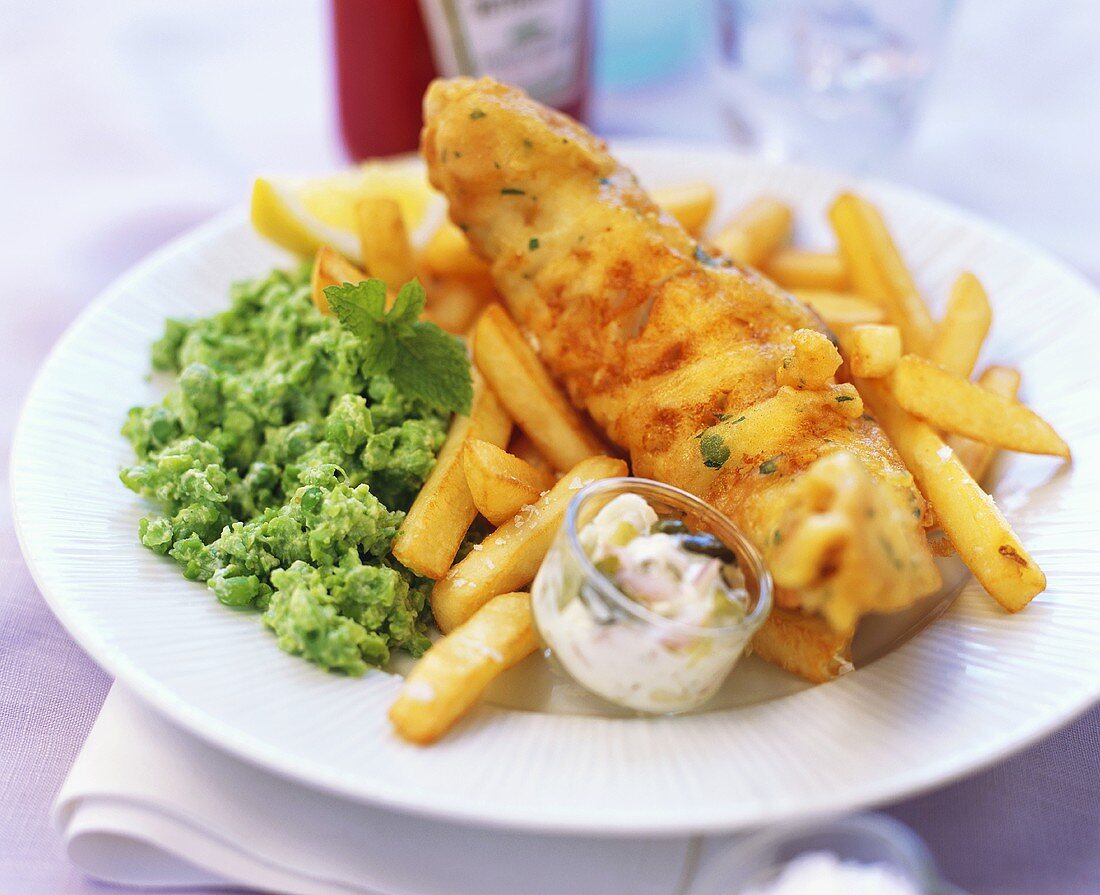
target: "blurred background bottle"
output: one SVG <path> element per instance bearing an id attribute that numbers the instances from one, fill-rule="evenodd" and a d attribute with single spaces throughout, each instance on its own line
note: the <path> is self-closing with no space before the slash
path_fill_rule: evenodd
<path id="1" fill-rule="evenodd" d="M 332 0 L 340 128 L 347 153 L 356 159 L 412 151 L 418 146 L 422 95 L 429 81 L 436 76 L 490 74 L 527 90 L 534 97 L 583 120 L 590 90 L 590 42 L 591 0 Z"/>
<path id="2" fill-rule="evenodd" d="M 950 0 L 715 0 L 718 50 L 714 72 L 732 137 L 742 145 L 774 159 L 806 159 L 854 170 L 895 150 L 909 134 L 922 93 L 946 34 L 953 4 Z"/>

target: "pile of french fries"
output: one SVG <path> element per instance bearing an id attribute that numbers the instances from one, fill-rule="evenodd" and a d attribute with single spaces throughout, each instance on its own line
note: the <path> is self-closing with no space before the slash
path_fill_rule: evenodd
<path id="1" fill-rule="evenodd" d="M 396 200 L 372 197 L 357 208 L 363 266 L 359 268 L 326 245 L 317 250 L 311 287 L 314 304 L 324 313 L 330 313 L 325 287 L 374 276 L 395 287 L 417 275 L 429 295 L 426 316 L 447 330 L 468 339 L 474 362 L 474 394 L 469 416 L 455 416 L 435 467 L 405 518 L 392 549 L 393 557 L 418 574 L 436 581 L 430 601 L 436 624 L 444 635 L 412 670 L 389 714 L 399 734 L 414 743 L 433 743 L 474 704 L 493 679 L 537 648 L 528 595 L 522 590 L 531 583 L 557 532 L 572 495 L 594 480 L 628 474 L 626 462 L 608 454 L 607 446 L 569 402 L 497 299 L 486 264 L 474 255 L 459 228 L 445 223 L 419 250 L 412 245 Z M 470 527 L 479 514 L 495 529 L 456 562 Z M 705 190 L 692 205 L 701 222 L 709 212 L 697 200 L 713 201 L 713 193 Z"/>
<path id="2" fill-rule="evenodd" d="M 313 300 L 327 314 L 326 286 L 376 276 L 396 286 L 418 275 L 429 293 L 427 315 L 447 330 L 469 339 L 474 365 L 474 398 L 469 416 L 456 416 L 434 469 L 409 512 L 393 545 L 393 556 L 416 573 L 435 580 L 430 607 L 443 635 L 409 674 L 389 714 L 399 735 L 416 744 L 433 743 L 470 709 L 495 677 L 537 650 L 527 588 L 545 556 L 572 496 L 588 482 L 629 472 L 558 387 L 500 303 L 486 267 L 458 228 L 447 222 L 420 248 L 412 246 L 396 201 L 374 197 L 358 208 L 364 270 L 324 246 L 318 251 L 313 276 Z M 896 448 L 931 506 L 937 528 L 993 598 L 1010 612 L 1020 609 L 1045 588 L 1045 577 L 981 485 L 999 449 L 1070 458 L 1069 447 L 1043 419 L 1016 400 L 1021 378 L 1014 369 L 993 365 L 971 379 L 993 315 L 985 292 L 975 275 L 963 272 L 955 282 L 942 320 L 934 320 L 879 211 L 865 199 L 847 192 L 836 199 L 829 212 L 837 248 L 813 251 L 790 246 L 795 221 L 791 208 L 772 197 L 759 197 L 714 233 L 708 244 L 744 266 L 755 268 L 810 306 L 836 336 L 846 373 Z M 715 205 L 715 190 L 703 182 L 654 191 L 654 199 L 697 238 L 704 232 Z M 455 561 L 478 514 L 496 529 Z"/>
<path id="3" fill-rule="evenodd" d="M 932 508 L 937 527 L 989 594 L 1010 613 L 1019 610 L 1046 587 L 1045 577 L 981 485 L 999 449 L 1071 459 L 1069 447 L 1048 423 L 1017 400 L 1020 373 L 1004 366 L 990 366 L 975 380 L 970 379 L 993 318 L 989 300 L 978 278 L 965 271 L 954 282 L 942 320 L 934 320 L 879 210 L 863 197 L 845 192 L 834 201 L 828 214 L 837 242 L 835 251 L 815 252 L 789 247 L 794 221 L 790 208 L 773 198 L 758 198 L 716 235 L 714 244 L 739 262 L 757 268 L 808 304 L 836 335 L 849 374 L 866 405 L 886 432 Z"/>

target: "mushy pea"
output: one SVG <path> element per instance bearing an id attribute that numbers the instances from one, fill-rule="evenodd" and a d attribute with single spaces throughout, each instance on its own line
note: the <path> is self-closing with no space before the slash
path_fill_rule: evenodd
<path id="1" fill-rule="evenodd" d="M 320 315 L 310 300 L 309 267 L 234 285 L 227 311 L 194 321 L 169 320 L 163 337 L 152 348 L 153 367 L 175 374 L 175 384 L 161 403 L 132 409 L 122 430 L 133 446 L 139 462 L 120 471 L 123 483 L 158 506 L 158 514 L 141 519 L 138 534 L 143 545 L 176 561 L 187 578 L 206 581 L 222 604 L 259 610 L 281 648 L 331 670 L 357 674 L 386 661 L 393 647 L 418 655 L 427 648 L 426 623 L 429 582 L 414 575 L 388 555 L 403 515 L 433 466 L 444 439 L 448 414 L 400 392 L 389 375 L 371 373 L 377 366 L 367 344 L 333 318 Z"/>

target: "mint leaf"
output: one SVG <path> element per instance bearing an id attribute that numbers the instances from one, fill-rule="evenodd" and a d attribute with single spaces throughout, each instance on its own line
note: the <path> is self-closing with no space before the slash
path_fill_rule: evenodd
<path id="1" fill-rule="evenodd" d="M 415 278 L 401 287 L 388 313 L 386 309 L 386 286 L 380 279 L 370 279 L 360 283 L 326 287 L 325 296 L 342 325 L 364 342 L 368 349 L 363 371 L 366 375 L 388 374 L 399 391 L 441 410 L 469 413 L 472 400 L 472 383 L 469 357 L 461 342 L 432 323 L 418 320 L 427 301 L 423 288 Z"/>
<path id="2" fill-rule="evenodd" d="M 344 326 L 362 339 L 368 339 L 374 336 L 377 328 L 383 322 L 385 315 L 386 288 L 384 283 L 377 279 L 369 279 L 360 283 L 326 287 L 324 293 L 333 311 Z"/>
<path id="3" fill-rule="evenodd" d="M 396 327 L 410 327 L 418 321 L 425 307 L 426 299 L 424 290 L 418 280 L 414 279 L 402 286 L 397 295 L 392 308 L 386 316 L 386 322 Z"/>
<path id="4" fill-rule="evenodd" d="M 397 342 L 385 327 L 380 327 L 376 335 L 363 341 L 367 348 L 367 356 L 361 368 L 363 375 L 368 376 L 388 374 L 393 367 L 397 352 Z"/>
<path id="5" fill-rule="evenodd" d="M 393 363 L 395 346 L 386 331 L 385 322 L 386 287 L 382 280 L 370 279 L 357 283 L 326 287 L 324 292 L 330 306 L 343 326 L 357 336 L 367 347 L 367 359 L 363 368 L 364 375 L 375 375 L 388 372 Z"/>
<path id="6" fill-rule="evenodd" d="M 419 399 L 436 408 L 468 414 L 472 400 L 472 383 L 469 358 L 461 342 L 432 323 L 420 321 L 412 325 L 412 334 L 400 339 L 391 375 L 398 389 L 408 395 Z"/>

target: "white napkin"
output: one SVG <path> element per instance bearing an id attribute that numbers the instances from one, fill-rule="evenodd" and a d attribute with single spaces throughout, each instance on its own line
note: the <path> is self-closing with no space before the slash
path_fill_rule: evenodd
<path id="1" fill-rule="evenodd" d="M 685 890 L 700 858 L 701 840 L 688 838 L 635 840 L 546 836 L 451 825 L 342 800 L 275 777 L 225 754 L 168 723 L 116 684 L 58 795 L 53 814 L 70 859 L 91 876 L 114 883 L 156 887 L 236 885 L 295 895 L 468 895 L 551 895 L 605 895 L 612 891 L 635 895 L 678 895 Z M 724 840 L 707 842 L 707 852 Z"/>

